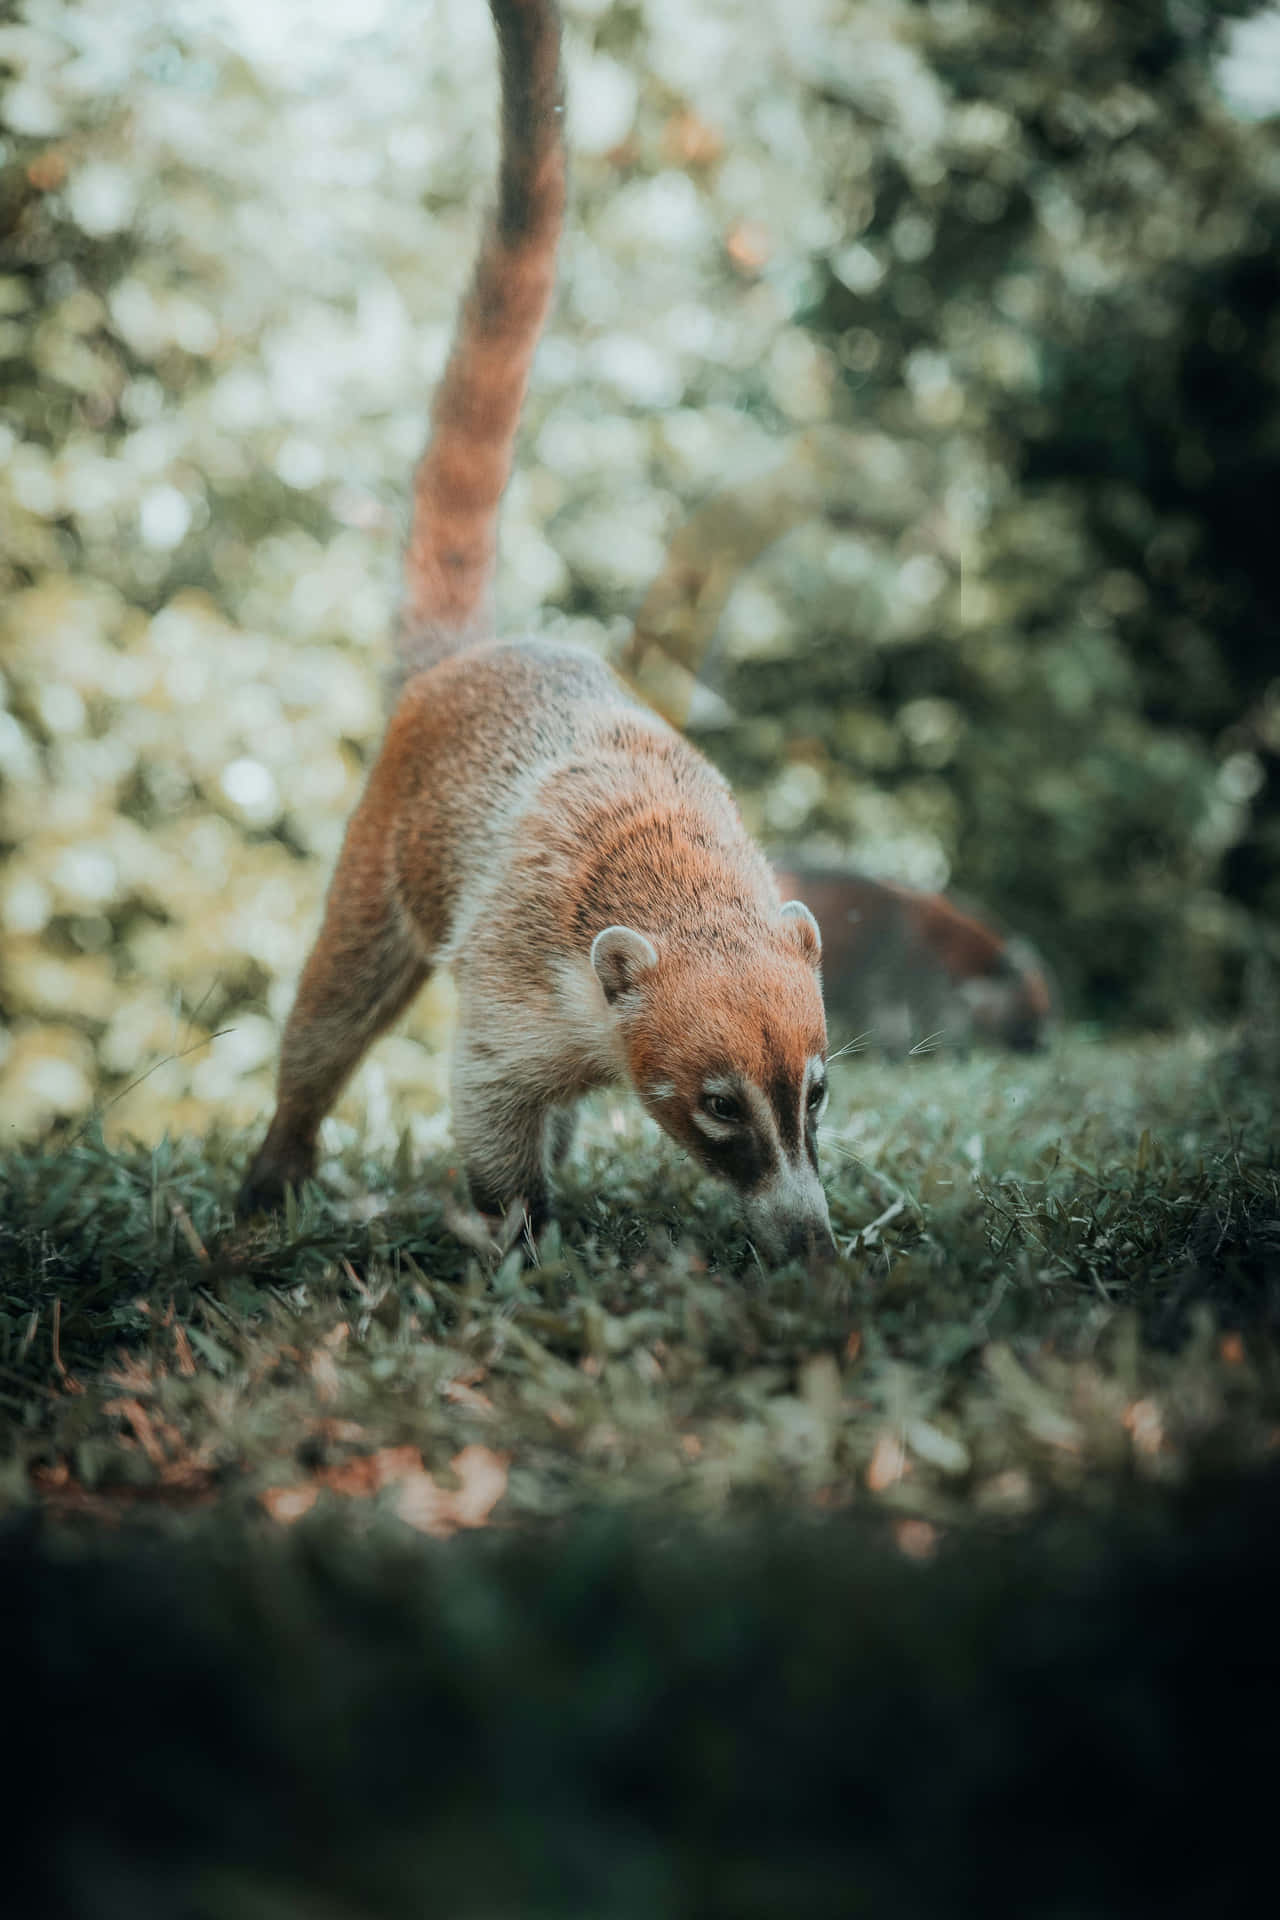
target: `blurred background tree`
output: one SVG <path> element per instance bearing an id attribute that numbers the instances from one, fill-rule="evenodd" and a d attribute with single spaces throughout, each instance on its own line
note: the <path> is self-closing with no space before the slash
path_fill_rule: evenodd
<path id="1" fill-rule="evenodd" d="M 877 23 L 859 8 L 849 40 L 831 39 L 812 75 L 812 122 L 841 232 L 812 262 L 816 288 L 803 318 L 837 370 L 834 413 L 924 451 L 927 513 L 857 543 L 833 535 L 835 567 L 772 558 L 772 609 L 745 608 L 723 690 L 747 723 L 728 732 L 724 756 L 740 778 L 766 784 L 786 749 L 821 778 L 783 788 L 780 825 L 858 848 L 889 794 L 905 828 L 932 841 L 915 877 L 954 881 L 1036 937 L 1062 970 L 1075 1008 L 1112 1018 L 1164 1021 L 1237 1001 L 1241 962 L 1259 938 L 1256 915 L 1277 921 L 1280 841 L 1280 575 L 1271 529 L 1280 474 L 1276 128 L 1245 124 L 1225 111 L 1211 64 L 1229 11 L 1151 3 L 1117 9 L 1083 4 L 1044 9 L 1033 35 L 1019 5 L 931 5 L 898 12 L 899 41 L 864 44 Z M 795 623 L 780 613 L 806 601 L 807 674 L 794 674 Z M 1280 30 L 1262 44 L 1280 97 Z M 754 647 L 753 635 L 773 614 L 776 640 Z M 871 849 L 891 875 L 903 851 Z"/>
<path id="2" fill-rule="evenodd" d="M 575 200 L 559 307 L 541 356 L 504 532 L 504 618 L 565 633 L 614 657 L 671 541 L 701 503 L 749 483 L 763 499 L 807 461 L 823 484 L 774 545 L 724 562 L 724 599 L 690 720 L 767 838 L 849 858 L 874 873 L 961 890 L 1040 942 L 1077 1013 L 1125 1024 L 1232 1013 L 1248 957 L 1276 939 L 1280 729 L 1275 508 L 1280 422 L 1276 233 L 1280 228 L 1280 31 L 1275 13 L 1181 0 L 1058 0 L 1031 15 L 1013 0 L 569 1 Z M 0 538 L 6 1048 L 0 1102 L 23 1133 L 73 1118 L 155 1069 L 111 1114 L 125 1131 L 255 1119 L 332 856 L 379 726 L 379 663 L 394 601 L 402 500 L 493 165 L 491 44 L 480 0 L 344 5 L 27 0 L 0 25 Z M 339 1124 L 431 1131 L 442 1107 L 445 994 L 434 991 L 356 1080 Z M 208 1048 L 154 1064 L 226 1026 Z"/>

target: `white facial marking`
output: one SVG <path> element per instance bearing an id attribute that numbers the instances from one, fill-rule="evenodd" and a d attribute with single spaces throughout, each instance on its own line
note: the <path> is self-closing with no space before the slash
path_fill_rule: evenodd
<path id="1" fill-rule="evenodd" d="M 754 1198 L 762 1210 L 771 1213 L 780 1219 L 819 1213 L 825 1218 L 826 1204 L 820 1180 L 806 1159 L 801 1166 L 781 1159 L 775 1172 Z"/>
<path id="2" fill-rule="evenodd" d="M 658 1081 L 650 1084 L 645 1090 L 648 1098 L 657 1101 L 664 1101 L 673 1098 L 677 1091 L 674 1083 L 670 1081 Z"/>

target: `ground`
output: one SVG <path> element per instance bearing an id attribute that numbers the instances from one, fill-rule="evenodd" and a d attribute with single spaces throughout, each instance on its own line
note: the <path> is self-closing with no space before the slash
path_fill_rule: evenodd
<path id="1" fill-rule="evenodd" d="M 92 1129 L 57 1149 L 13 1154 L 4 1174 L 3 1391 L 11 1418 L 5 1496 L 93 1514 L 203 1502 L 290 1522 L 317 1503 L 369 1498 L 449 1531 L 449 1501 L 428 1491 L 485 1469 L 483 1519 L 533 1527 L 589 1506 L 659 1502 L 711 1516 L 757 1498 L 831 1508 L 871 1500 L 898 1515 L 905 1551 L 928 1555 L 945 1529 L 1034 1510 L 1055 1489 L 1103 1501 L 1132 1478 L 1176 1484 L 1208 1459 L 1255 1465 L 1280 1443 L 1280 1394 L 1271 1356 L 1280 1312 L 1280 1189 L 1266 1080 L 1221 1033 L 1110 1044 L 1075 1030 L 1036 1061 L 840 1060 L 824 1140 L 825 1173 L 843 1258 L 832 1272 L 764 1271 L 736 1225 L 730 1195 L 698 1176 L 621 1095 L 595 1105 L 538 1260 L 493 1251 L 447 1156 L 418 1164 L 409 1147 L 379 1164 L 343 1153 L 279 1224 L 233 1229 L 228 1208 L 248 1140 L 218 1138 L 108 1151 Z"/>
<path id="2" fill-rule="evenodd" d="M 2 1195 L 5 1438 L 0 1598 L 10 1735 L 25 1762 L 10 1808 L 19 1916 L 314 1920 L 409 1914 L 639 1920 L 643 1916 L 1089 1914 L 1234 1912 L 1264 1869 L 1277 1682 L 1280 1212 L 1271 1084 L 1258 1048 L 1217 1031 L 1122 1043 L 1070 1029 L 1039 1059 L 842 1061 L 823 1154 L 842 1259 L 832 1272 L 763 1271 L 735 1225 L 729 1197 L 698 1178 L 621 1099 L 595 1106 L 536 1265 L 490 1250 L 447 1157 L 337 1155 L 278 1225 L 234 1229 L 230 1208 L 247 1136 L 108 1149 L 97 1132 L 7 1158 Z"/>

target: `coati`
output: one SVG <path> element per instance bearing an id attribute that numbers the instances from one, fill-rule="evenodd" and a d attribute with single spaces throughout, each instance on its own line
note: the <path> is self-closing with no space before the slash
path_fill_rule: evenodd
<path id="1" fill-rule="evenodd" d="M 824 926 L 824 990 L 829 1026 L 837 1043 L 865 1030 L 871 1043 L 898 1053 L 932 1035 L 948 1050 L 978 1041 L 1027 1052 L 1044 1044 L 1055 1017 L 1055 993 L 1043 964 L 1024 941 L 1007 937 L 945 895 L 916 890 L 835 867 L 813 866 L 787 856 L 774 860 L 780 888 L 803 899 Z"/>
<path id="2" fill-rule="evenodd" d="M 435 966 L 453 969 L 460 1001 L 452 1080 L 453 1125 L 476 1207 L 499 1216 L 521 1206 L 534 1233 L 548 1216 L 550 1179 L 570 1146 L 574 1102 L 594 1087 L 627 1080 L 662 1129 L 738 1192 L 749 1233 L 766 1258 L 828 1253 L 834 1246 L 817 1160 L 816 1130 L 827 1092 L 818 922 L 800 901 L 782 902 L 770 867 L 748 836 L 724 779 L 592 655 L 538 639 L 496 640 L 492 604 L 496 525 L 533 352 L 548 308 L 565 197 L 559 14 L 553 0 L 490 0 L 501 62 L 501 151 L 496 209 L 485 232 L 415 480 L 397 649 L 400 691 L 364 794 L 348 827 L 323 917 L 283 1038 L 276 1113 L 238 1196 L 241 1216 L 272 1206 L 314 1170 L 318 1126 L 369 1044 L 398 1016 Z"/>

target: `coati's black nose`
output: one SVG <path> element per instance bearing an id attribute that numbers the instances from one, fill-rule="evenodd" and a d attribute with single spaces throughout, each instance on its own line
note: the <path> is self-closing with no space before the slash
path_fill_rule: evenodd
<path id="1" fill-rule="evenodd" d="M 787 1230 L 784 1242 L 784 1258 L 800 1257 L 813 1261 L 827 1260 L 836 1256 L 837 1248 L 829 1226 L 824 1222 L 805 1221 L 796 1223 Z"/>

